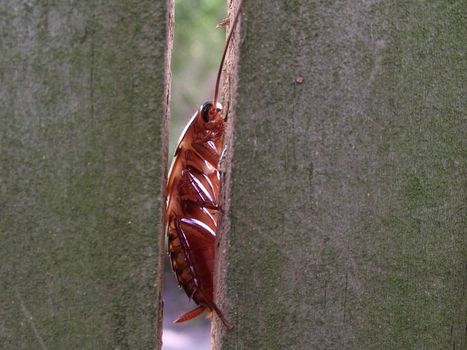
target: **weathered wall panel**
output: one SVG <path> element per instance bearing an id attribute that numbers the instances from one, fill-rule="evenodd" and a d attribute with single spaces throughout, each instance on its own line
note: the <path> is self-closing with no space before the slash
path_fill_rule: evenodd
<path id="1" fill-rule="evenodd" d="M 0 269 L 0 349 L 148 349 L 157 347 L 160 340 L 160 275 L 161 191 L 166 160 L 165 120 L 168 85 L 164 63 L 170 50 L 167 11 L 171 10 L 171 1 L 61 1 L 0 1 Z"/>
<path id="2" fill-rule="evenodd" d="M 217 349 L 460 349 L 466 346 L 466 312 L 465 308 L 466 262 L 465 225 L 466 210 L 465 29 L 466 2 L 456 1 L 264 1 L 245 1 L 239 52 L 237 103 L 229 115 L 235 125 L 231 165 L 231 183 L 226 230 L 220 241 L 219 297 L 221 306 L 237 328 L 226 332 L 217 323 L 214 338 Z M 236 85 L 235 74 L 229 81 Z"/>

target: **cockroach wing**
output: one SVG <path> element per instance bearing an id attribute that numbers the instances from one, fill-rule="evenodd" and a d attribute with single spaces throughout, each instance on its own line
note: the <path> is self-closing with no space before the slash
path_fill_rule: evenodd
<path id="1" fill-rule="evenodd" d="M 212 282 L 212 278 L 214 271 L 215 245 L 215 233 L 210 227 L 199 220 L 192 218 L 184 218 L 177 220 L 176 229 L 181 242 L 184 247 L 196 276 L 198 287 L 206 291 L 207 295 L 211 296 L 213 287 Z"/>

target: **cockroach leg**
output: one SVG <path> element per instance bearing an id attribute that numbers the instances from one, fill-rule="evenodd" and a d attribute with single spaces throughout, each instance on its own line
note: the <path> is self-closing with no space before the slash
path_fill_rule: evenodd
<path id="1" fill-rule="evenodd" d="M 221 320 L 223 324 L 224 324 L 226 328 L 231 329 L 235 326 L 234 325 L 227 321 L 222 312 L 217 306 L 211 299 L 206 297 L 202 291 L 200 291 L 200 293 L 205 302 L 208 309 L 215 312 Z"/>
<path id="2" fill-rule="evenodd" d="M 198 290 L 196 287 L 189 296 L 189 299 L 192 300 L 195 294 Z"/>
<path id="3" fill-rule="evenodd" d="M 208 306 L 211 310 L 215 311 L 218 316 L 221 320 L 223 324 L 224 324 L 226 328 L 231 329 L 235 326 L 229 322 L 224 316 L 223 314 L 214 302 L 210 301 L 208 301 Z"/>
<path id="4" fill-rule="evenodd" d="M 229 17 L 225 17 L 227 18 L 224 18 L 221 22 L 216 25 L 216 28 L 221 28 L 226 27 L 230 24 L 230 20 Z"/>
<path id="5" fill-rule="evenodd" d="M 225 162 L 226 162 L 227 147 L 225 145 L 224 147 L 219 158 L 218 169 L 218 170 L 221 175 L 225 174 L 226 170 Z"/>

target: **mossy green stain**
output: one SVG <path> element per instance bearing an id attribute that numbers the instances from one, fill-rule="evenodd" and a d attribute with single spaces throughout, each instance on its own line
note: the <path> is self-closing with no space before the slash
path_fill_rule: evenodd
<path id="1" fill-rule="evenodd" d="M 384 50 L 382 78 L 373 91 L 373 98 L 377 101 L 387 101 L 387 110 L 394 114 L 389 117 L 378 111 L 381 106 L 374 106 L 372 112 L 384 127 L 382 142 L 377 146 L 383 160 L 391 153 L 394 162 L 381 163 L 382 171 L 391 174 L 384 183 L 380 183 L 380 189 L 387 200 L 390 214 L 380 220 L 385 229 L 376 227 L 378 237 L 386 232 L 390 232 L 379 260 L 383 266 L 389 262 L 393 268 L 386 271 L 382 277 L 383 285 L 374 284 L 376 293 L 385 293 L 381 303 L 370 304 L 368 310 L 370 318 L 377 324 L 378 343 L 394 348 L 434 348 L 451 346 L 451 325 L 455 334 L 459 335 L 455 306 L 459 301 L 459 296 L 452 292 L 462 283 L 458 278 L 461 267 L 458 260 L 462 255 L 461 247 L 450 244 L 445 235 L 456 237 L 461 233 L 445 215 L 458 209 L 461 196 L 459 179 L 456 174 L 460 171 L 454 164 L 460 161 L 458 125 L 460 121 L 458 112 L 451 106 L 459 99 L 457 65 L 451 66 L 458 46 L 459 14 L 452 7 L 440 6 L 441 2 L 433 2 L 429 11 L 413 3 L 406 3 L 396 7 L 389 7 L 394 14 L 388 17 L 390 43 Z M 448 272 L 457 271 L 454 279 L 442 281 Z M 457 337 L 453 342 L 459 345 L 462 341 Z M 363 338 L 369 334 L 362 332 Z"/>
<path id="2" fill-rule="evenodd" d="M 377 4 L 348 32 L 335 26 L 343 2 L 319 2 L 301 13 L 287 13 L 281 18 L 274 7 L 267 7 L 260 2 L 246 3 L 247 25 L 241 51 L 239 88 L 232 193 L 232 225 L 230 233 L 229 297 L 235 302 L 240 328 L 226 335 L 225 348 L 258 347 L 281 348 L 278 344 L 296 331 L 313 332 L 322 342 L 316 346 L 378 349 L 450 348 L 453 342 L 462 348 L 465 315 L 460 311 L 463 268 L 462 232 L 457 212 L 463 214 L 462 166 L 460 113 L 461 95 L 458 55 L 461 19 L 455 5 L 450 9 L 439 2 Z M 299 262 L 304 283 L 300 297 L 289 298 L 291 308 L 280 309 L 285 315 L 273 332 L 257 328 L 258 320 L 265 323 L 262 313 L 249 315 L 260 308 L 276 322 L 275 306 L 293 288 L 285 283 L 278 284 L 279 296 L 267 289 L 264 300 L 254 294 L 254 286 L 268 285 L 294 267 L 294 259 Z M 343 289 L 348 272 L 347 314 L 337 307 L 342 300 L 335 297 L 336 312 L 327 320 L 320 302 L 306 318 L 301 312 L 325 293 L 311 282 L 339 278 Z M 333 60 L 341 53 L 333 36 L 326 43 L 319 39 L 333 32 L 362 35 L 363 41 L 357 40 L 346 51 L 350 58 L 337 64 Z M 293 174 L 290 169 L 303 169 L 297 159 L 306 152 L 315 169 L 311 182 L 315 192 L 307 197 L 310 184 L 303 181 L 302 173 Z M 277 40 L 294 23 L 298 33 L 311 41 L 291 47 L 297 37 Z M 300 104 L 306 105 L 309 118 L 307 133 L 289 121 L 300 122 L 305 115 Z M 350 76 L 362 81 L 362 90 L 348 92 Z M 287 348 L 309 343 L 296 333 Z M 314 196 L 325 201 L 314 204 L 315 211 L 308 213 L 306 203 Z M 305 83 L 294 86 L 293 79 L 300 69 L 304 71 Z M 268 269 L 262 271 L 260 261 L 282 269 L 283 274 Z M 352 126 L 351 138 L 339 130 L 340 126 Z M 306 37 L 312 27 L 321 35 Z M 330 237 L 323 250 L 319 238 Z M 331 220 L 348 223 L 344 229 Z M 277 254 L 283 257 L 278 265 L 273 257 Z M 295 257 L 287 256 L 286 251 L 297 253 Z M 307 70 L 300 66 L 300 62 L 308 63 Z M 354 216 L 341 218 L 340 213 Z M 359 103 L 348 102 L 355 97 Z M 358 182 L 350 177 L 359 175 Z"/>
<path id="3" fill-rule="evenodd" d="M 66 349 L 81 348 L 97 349 L 111 347 L 114 334 L 119 333 L 132 347 L 145 348 L 154 346 L 156 314 L 154 302 L 157 297 L 157 224 L 160 220 L 158 193 L 160 178 L 160 135 L 161 119 L 152 116 L 162 114 L 165 21 L 145 23 L 152 38 L 142 36 L 139 29 L 128 38 L 127 28 L 112 32 L 98 25 L 102 18 L 115 18 L 114 10 L 83 2 L 68 8 L 59 2 L 50 2 L 39 12 L 37 7 L 12 11 L 9 3 L 0 5 L 0 11 L 6 11 L 5 21 L 0 22 L 0 32 L 5 33 L 5 54 L 0 57 L 0 66 L 5 66 L 6 88 L 0 92 L 0 99 L 5 107 L 0 112 L 3 126 L 0 139 L 2 167 L 0 176 L 6 184 L 1 205 L 0 230 L 2 239 L 0 276 L 1 314 L 0 344 L 13 348 L 38 348 L 38 341 L 21 307 L 21 300 L 32 315 L 38 331 L 48 348 Z M 133 21 L 142 29 L 139 18 L 164 11 L 164 5 L 143 1 L 131 11 Z M 51 38 L 45 16 L 49 7 L 61 19 L 71 16 L 73 20 L 57 23 L 68 26 L 57 37 Z M 135 74 L 149 78 L 141 81 L 139 100 L 148 103 L 147 109 L 133 97 L 137 94 L 124 86 Z M 134 164 L 145 163 L 151 170 L 141 174 Z M 141 137 L 148 142 L 142 147 L 130 141 Z M 124 323 L 126 332 L 113 332 L 113 327 Z M 140 212 L 142 203 L 151 207 L 151 211 Z M 109 51 L 115 55 L 115 60 L 104 60 Z M 25 43 L 22 38 L 27 30 L 32 30 Z M 121 87 L 117 92 L 112 81 L 118 81 Z M 84 28 L 97 28 L 85 36 Z M 120 56 L 124 57 L 124 64 L 119 65 Z M 113 313 L 113 306 L 120 310 L 124 311 Z M 150 51 L 150 56 L 143 54 L 144 49 Z M 132 42 L 132 49 L 125 45 Z M 126 114 L 119 111 L 135 112 Z"/>

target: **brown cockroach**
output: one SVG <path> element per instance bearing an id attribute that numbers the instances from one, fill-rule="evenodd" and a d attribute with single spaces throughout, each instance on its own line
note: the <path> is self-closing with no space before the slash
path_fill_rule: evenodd
<path id="1" fill-rule="evenodd" d="M 194 115 L 181 135 L 168 176 L 166 210 L 165 214 L 166 232 L 168 236 L 168 249 L 172 266 L 179 284 L 190 298 L 194 300 L 198 306 L 179 317 L 175 322 L 178 323 L 190 320 L 198 316 L 206 310 L 216 313 L 228 329 L 232 327 L 214 301 L 214 291 L 213 280 L 215 257 L 215 242 L 220 211 L 219 199 L 220 189 L 220 174 L 218 166 L 223 149 L 224 135 L 226 123 L 222 115 L 222 106 L 217 101 L 221 74 L 227 50 L 240 14 L 241 3 L 226 41 L 217 77 L 213 102 L 205 102 Z"/>

